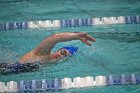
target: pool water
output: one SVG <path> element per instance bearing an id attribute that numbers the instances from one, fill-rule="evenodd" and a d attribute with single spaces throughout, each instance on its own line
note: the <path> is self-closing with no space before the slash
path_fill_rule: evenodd
<path id="1" fill-rule="evenodd" d="M 91 44 L 93 46 L 88 46 L 77 40 L 75 41 L 66 42 L 57 44 L 53 50 L 53 52 L 64 46 L 69 45 L 77 46 L 79 49 L 77 53 L 72 57 L 59 61 L 54 64 L 50 64 L 45 67 L 43 67 L 38 71 L 18 74 L 6 75 L 7 76 L 1 75 L 0 77 L 0 81 L 8 82 L 12 80 L 16 81 L 25 80 L 30 80 L 37 79 L 35 80 L 46 79 L 51 79 L 69 77 L 69 78 L 91 76 L 106 75 L 110 75 L 110 74 L 114 75 L 127 74 L 140 74 L 140 64 L 139 66 L 140 58 L 140 24 L 132 24 L 126 25 L 122 24 L 120 25 L 109 25 L 89 27 L 76 27 L 57 29 L 28 29 L 22 30 L 0 31 L 0 62 L 17 62 L 21 56 L 31 50 L 36 46 L 44 39 L 48 36 L 56 33 L 68 31 L 69 32 L 82 32 L 82 31 L 86 32 L 92 36 L 96 38 L 96 42 Z M 120 1 L 122 0 L 117 1 L 113 0 L 85 0 L 87 1 L 81 0 L 63 0 L 59 1 L 55 0 L 44 0 L 40 1 L 34 0 L 24 0 L 20 1 L 16 0 L 2 0 L 0 4 L 0 9 L 1 13 L 0 18 L 0 23 L 9 22 L 27 21 L 34 20 L 38 20 L 51 19 L 49 20 L 57 19 L 61 19 L 84 18 L 94 17 L 115 16 L 138 15 L 140 15 L 140 11 L 139 0 L 126 0 Z M 90 88 L 74 89 L 58 91 L 60 93 L 72 92 L 81 93 L 89 93 L 93 92 L 98 93 L 113 93 L 111 92 L 118 93 L 140 93 L 140 85 L 126 85 L 120 86 L 114 86 L 94 87 Z"/>

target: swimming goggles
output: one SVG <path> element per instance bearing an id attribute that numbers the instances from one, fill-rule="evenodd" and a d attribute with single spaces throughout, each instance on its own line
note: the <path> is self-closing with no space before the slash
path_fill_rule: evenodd
<path id="1" fill-rule="evenodd" d="M 62 49 L 60 51 L 61 55 L 66 56 L 64 57 L 68 56 L 67 53 L 67 51 Z"/>

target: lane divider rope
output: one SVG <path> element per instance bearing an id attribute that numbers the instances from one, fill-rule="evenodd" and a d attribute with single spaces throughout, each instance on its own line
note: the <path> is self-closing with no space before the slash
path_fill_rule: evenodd
<path id="1" fill-rule="evenodd" d="M 123 74 L 119 75 L 113 75 L 103 76 L 99 75 L 101 76 L 96 76 L 95 78 L 90 76 L 84 77 L 77 77 L 72 79 L 70 78 L 57 79 L 59 78 L 52 80 L 48 80 L 44 79 L 42 80 L 38 80 L 24 81 L 24 80 L 17 82 L 13 81 L 7 82 L 7 84 L 3 82 L 0 82 L 0 92 L 20 92 L 22 93 L 29 92 L 46 91 L 44 92 L 48 91 L 52 91 L 51 90 L 55 91 L 65 89 L 75 88 L 92 87 L 103 86 L 120 85 L 135 85 L 140 83 L 140 75 L 130 74 L 126 75 Z"/>
<path id="2" fill-rule="evenodd" d="M 140 24 L 140 16 L 120 16 L 116 17 L 109 17 L 95 18 L 79 19 L 71 19 L 55 20 L 51 20 L 37 21 L 21 22 L 8 23 L 0 24 L 0 31 L 12 30 L 19 29 L 31 29 L 46 28 L 44 29 L 51 28 L 57 28 L 72 27 L 82 27 L 87 26 L 102 25 L 118 24 Z"/>

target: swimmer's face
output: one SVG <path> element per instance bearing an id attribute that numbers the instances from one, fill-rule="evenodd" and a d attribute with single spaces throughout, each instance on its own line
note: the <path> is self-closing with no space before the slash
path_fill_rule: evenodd
<path id="1" fill-rule="evenodd" d="M 57 59 L 66 57 L 66 56 L 70 55 L 70 52 L 66 49 L 62 49 L 58 50 L 58 51 L 54 53 L 54 57 Z"/>

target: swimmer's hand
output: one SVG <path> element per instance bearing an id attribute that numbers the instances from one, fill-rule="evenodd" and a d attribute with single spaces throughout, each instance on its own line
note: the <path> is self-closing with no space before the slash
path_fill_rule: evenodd
<path id="1" fill-rule="evenodd" d="M 90 46 L 92 45 L 87 41 L 89 41 L 96 42 L 95 38 L 94 38 L 86 33 L 82 32 L 78 33 L 77 34 L 77 38 L 83 42 L 84 43 Z"/>

